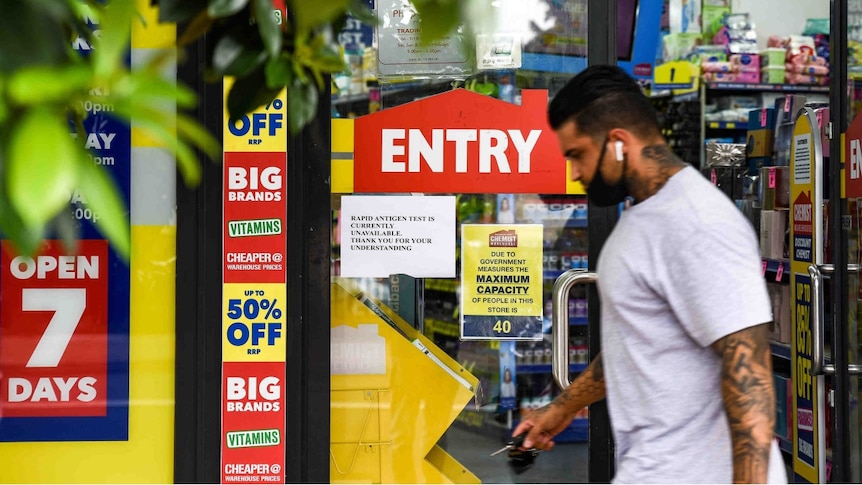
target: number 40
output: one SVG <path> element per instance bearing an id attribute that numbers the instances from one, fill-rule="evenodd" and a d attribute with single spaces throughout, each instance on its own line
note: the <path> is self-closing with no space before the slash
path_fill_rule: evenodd
<path id="1" fill-rule="evenodd" d="M 497 333 L 508 334 L 512 331 L 512 323 L 508 320 L 497 320 L 492 329 Z"/>

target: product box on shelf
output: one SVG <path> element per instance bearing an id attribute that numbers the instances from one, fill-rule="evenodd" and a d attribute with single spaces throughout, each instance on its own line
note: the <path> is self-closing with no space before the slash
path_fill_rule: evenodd
<path id="1" fill-rule="evenodd" d="M 774 147 L 773 130 L 767 129 L 761 129 L 759 130 L 752 130 L 747 132 L 747 155 L 751 158 L 772 158 Z"/>
<path id="2" fill-rule="evenodd" d="M 759 202 L 755 199 L 736 199 L 735 202 L 737 207 L 751 224 L 755 231 L 759 231 L 760 225 L 761 208 L 759 206 Z"/>
<path id="3" fill-rule="evenodd" d="M 702 174 L 724 193 L 732 200 L 743 198 L 744 194 L 744 177 L 748 170 L 741 167 L 723 167 L 717 166 L 715 167 L 708 167 L 701 170 Z"/>
<path id="4" fill-rule="evenodd" d="M 787 225 L 789 210 L 785 209 L 780 209 L 776 210 L 762 210 L 760 222 L 760 243 L 761 257 L 769 259 L 780 259 L 784 258 L 786 253 Z"/>
<path id="5" fill-rule="evenodd" d="M 773 47 L 760 51 L 759 55 L 760 61 L 762 67 L 780 67 L 784 69 L 786 54 L 786 49 Z"/>
<path id="6" fill-rule="evenodd" d="M 749 157 L 747 160 L 747 170 L 750 172 L 759 174 L 761 169 L 761 168 L 775 165 L 773 157 Z"/>
<path id="7" fill-rule="evenodd" d="M 789 285 L 775 282 L 768 282 L 767 287 L 772 307 L 773 319 L 769 325 L 770 335 L 770 339 L 783 344 L 790 344 L 791 336 L 791 328 L 792 324 L 790 314 L 791 301 L 790 300 L 790 289 Z"/>
<path id="8" fill-rule="evenodd" d="M 730 167 L 743 165 L 746 159 L 746 145 L 742 144 L 711 142 L 706 143 L 706 158 L 705 163 L 707 167 Z"/>
<path id="9" fill-rule="evenodd" d="M 769 157 L 773 155 L 774 146 L 775 108 L 760 108 L 762 109 L 752 110 L 749 113 L 747 131 L 747 156 L 752 158 Z"/>
<path id="10" fill-rule="evenodd" d="M 775 100 L 775 109 L 777 118 L 776 122 L 778 126 L 787 123 L 793 123 L 795 120 L 797 112 L 803 107 L 804 107 L 808 99 L 806 95 L 794 94 L 788 94 L 781 98 Z M 782 77 L 782 83 L 784 82 Z"/>
<path id="11" fill-rule="evenodd" d="M 783 84 L 785 81 L 786 72 L 784 66 L 771 66 L 763 68 L 760 73 L 761 77 L 761 82 L 764 84 Z"/>
<path id="12" fill-rule="evenodd" d="M 741 71 L 737 72 L 703 72 L 703 79 L 708 82 L 741 83 L 747 83 L 756 84 L 761 82 L 761 75 L 759 71 Z"/>
<path id="13" fill-rule="evenodd" d="M 769 166 L 760 168 L 760 195 L 761 207 L 765 210 L 785 209 L 790 207 L 790 168 L 786 166 Z"/>
<path id="14" fill-rule="evenodd" d="M 765 129 L 774 130 L 776 121 L 775 112 L 774 107 L 764 107 L 759 109 L 751 110 L 749 114 L 747 127 L 748 131 L 752 131 Z"/>

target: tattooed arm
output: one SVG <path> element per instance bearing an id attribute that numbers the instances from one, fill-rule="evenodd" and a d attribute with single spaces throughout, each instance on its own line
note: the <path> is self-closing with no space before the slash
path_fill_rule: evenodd
<path id="1" fill-rule="evenodd" d="M 775 406 L 772 371 L 767 325 L 763 324 L 738 331 L 719 340 L 711 346 L 722 357 L 721 385 L 725 409 L 730 427 L 733 458 L 733 483 L 766 483 L 771 444 L 774 438 Z"/>
<path id="2" fill-rule="evenodd" d="M 554 445 L 552 439 L 569 425 L 577 412 L 586 406 L 604 398 L 606 391 L 601 356 L 600 352 L 585 370 L 559 395 L 549 404 L 536 410 L 520 423 L 512 434 L 516 436 L 529 431 L 524 443 L 524 448 L 551 449 Z"/>

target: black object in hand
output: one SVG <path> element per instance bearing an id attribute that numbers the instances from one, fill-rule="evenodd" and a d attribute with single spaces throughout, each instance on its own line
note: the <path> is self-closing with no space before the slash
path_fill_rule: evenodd
<path id="1" fill-rule="evenodd" d="M 539 454 L 539 450 L 533 448 L 522 451 L 521 447 L 527 434 L 523 434 L 514 437 L 507 445 L 509 449 L 507 456 L 509 465 L 516 474 L 521 474 L 533 465 L 535 458 Z"/>

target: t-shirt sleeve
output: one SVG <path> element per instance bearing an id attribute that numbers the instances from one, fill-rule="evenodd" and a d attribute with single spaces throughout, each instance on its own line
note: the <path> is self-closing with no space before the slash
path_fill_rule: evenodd
<path id="1" fill-rule="evenodd" d="M 723 337 L 748 327 L 772 321 L 772 311 L 764 277 L 761 271 L 761 260 L 754 232 L 745 220 L 740 218 L 738 223 L 714 224 L 696 232 L 678 245 L 667 245 L 668 274 L 665 280 L 664 291 L 673 311 L 689 335 L 702 346 L 708 346 Z"/>

